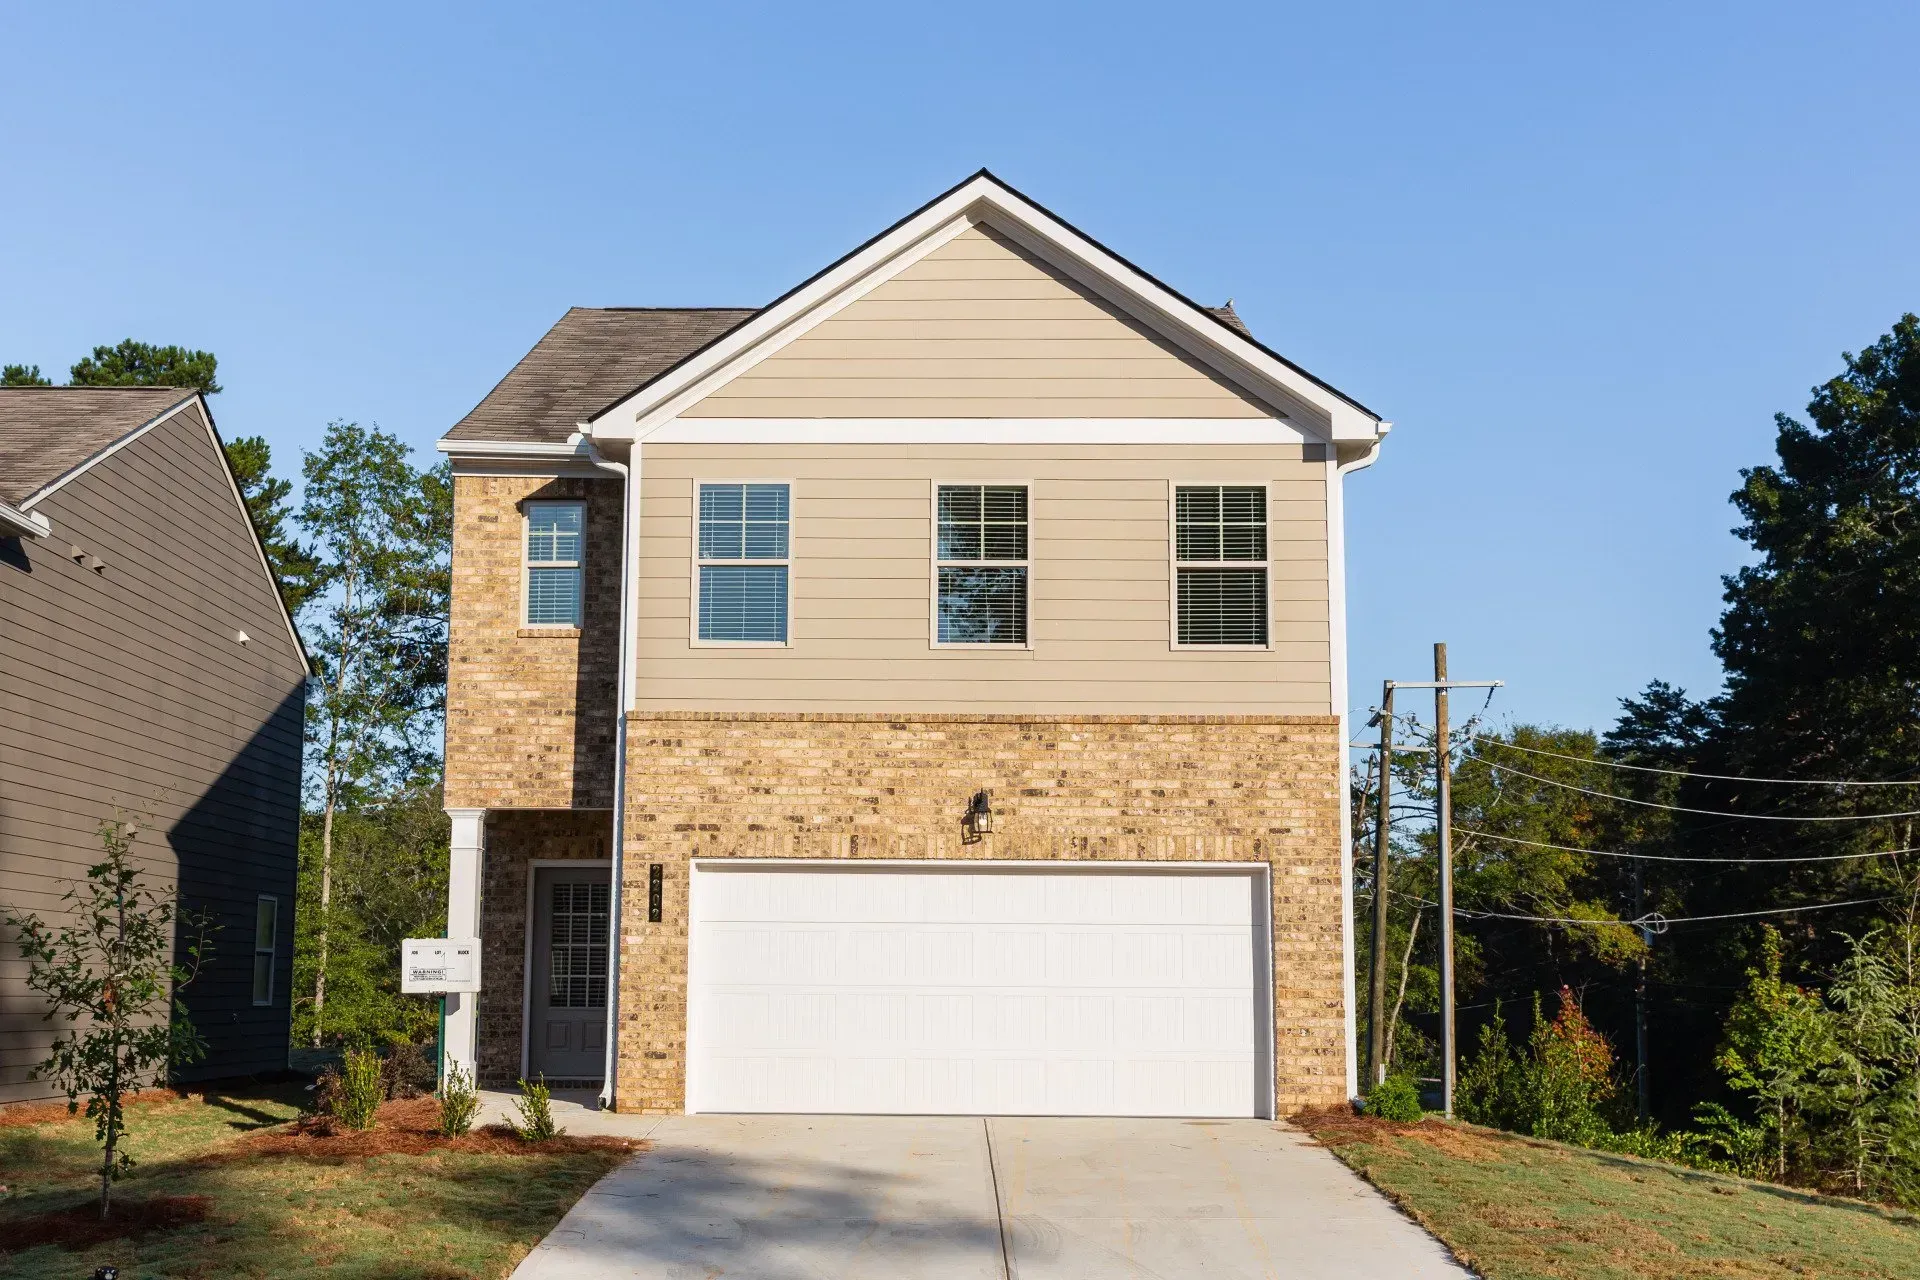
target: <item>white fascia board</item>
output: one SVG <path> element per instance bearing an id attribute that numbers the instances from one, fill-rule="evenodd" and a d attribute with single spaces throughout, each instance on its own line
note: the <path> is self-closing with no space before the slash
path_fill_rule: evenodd
<path id="1" fill-rule="evenodd" d="M 1268 399 L 1299 401 L 1325 416 L 1329 443 L 1377 439 L 1379 419 L 1262 349 L 984 174 L 958 187 L 664 375 L 598 414 L 586 427 L 590 436 L 610 440 L 645 438 L 690 406 L 864 293 L 980 220 L 990 222 L 1062 266 L 1078 267 L 1074 274 L 1132 311 L 1208 363 L 1256 393 L 1269 388 Z"/>
<path id="2" fill-rule="evenodd" d="M 51 496 L 162 423 L 167 421 L 201 399 L 197 392 L 188 392 L 184 398 L 152 419 L 138 426 L 23 500 L 20 505 L 21 511 L 29 511 L 32 507 Z"/>
<path id="3" fill-rule="evenodd" d="M 1292 422 L 1269 418 L 1046 418 L 672 418 L 652 430 L 646 437 L 648 444 L 971 444 L 1016 446 L 1026 444 L 1128 445 L 1301 444 L 1316 440 Z"/>
<path id="4" fill-rule="evenodd" d="M 0 502 L 0 536 L 43 537 L 50 533 L 50 524 L 45 516 L 37 513 L 30 513 Z"/>
<path id="5" fill-rule="evenodd" d="M 577 439 L 564 442 L 471 440 L 442 438 L 436 441 L 436 450 L 453 458 L 563 458 L 578 457 L 584 459 L 589 456 L 585 442 Z"/>

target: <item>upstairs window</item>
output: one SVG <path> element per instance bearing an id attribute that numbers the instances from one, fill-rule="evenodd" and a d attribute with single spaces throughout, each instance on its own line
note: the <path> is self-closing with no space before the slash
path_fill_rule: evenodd
<path id="1" fill-rule="evenodd" d="M 941 485 L 937 487 L 936 580 L 936 643 L 944 645 L 1027 645 L 1028 639 L 1029 532 L 1027 487 L 1015 485 Z"/>
<path id="2" fill-rule="evenodd" d="M 252 1005 L 267 1006 L 274 1003 L 275 974 L 275 961 L 277 945 L 277 897 L 261 895 L 256 900 L 256 928 L 253 949 L 253 978 Z"/>
<path id="3" fill-rule="evenodd" d="M 1266 489 L 1259 486 L 1179 486 L 1175 488 L 1174 525 L 1176 592 L 1176 644 L 1184 646 L 1265 647 L 1269 642 L 1269 605 Z"/>
<path id="4" fill-rule="evenodd" d="M 582 551 L 585 505 L 578 502 L 533 502 L 526 505 L 527 551 L 527 590 L 526 621 L 529 626 L 581 626 L 583 590 Z"/>
<path id="5" fill-rule="evenodd" d="M 788 642 L 790 549 L 790 490 L 784 483 L 703 483 L 698 486 L 697 575 L 698 582 L 697 639 L 704 642 L 782 645 Z"/>

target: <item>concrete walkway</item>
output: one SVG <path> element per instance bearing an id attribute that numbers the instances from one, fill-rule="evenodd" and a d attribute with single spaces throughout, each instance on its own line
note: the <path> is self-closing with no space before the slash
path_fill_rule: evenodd
<path id="1" fill-rule="evenodd" d="M 633 1277 L 673 1280 L 733 1276 L 765 1280 L 1088 1280 L 1092 1278 L 1269 1277 L 1291 1280 L 1458 1280 L 1466 1274 L 1434 1240 L 1333 1158 L 1290 1127 L 1261 1121 L 744 1116 L 626 1117 L 570 1108 L 560 1119 L 571 1132 L 618 1132 L 650 1139 L 653 1147 L 597 1183 L 514 1273 L 516 1280 Z"/>

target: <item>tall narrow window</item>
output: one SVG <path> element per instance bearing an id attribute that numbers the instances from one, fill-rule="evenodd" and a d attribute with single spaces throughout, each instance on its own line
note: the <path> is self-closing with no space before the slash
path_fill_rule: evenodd
<path id="1" fill-rule="evenodd" d="M 984 645 L 1026 645 L 1028 638 L 1029 523 L 1027 487 L 1011 485 L 940 485 L 937 490 L 936 575 L 937 580 L 936 637 L 939 644 Z"/>
<path id="2" fill-rule="evenodd" d="M 1266 646 L 1269 638 L 1268 567 L 1266 490 L 1258 486 L 1179 486 L 1175 491 L 1176 640 L 1179 645 L 1212 646 Z"/>
<path id="3" fill-rule="evenodd" d="M 271 1005 L 274 1001 L 275 973 L 275 961 L 277 946 L 277 898 L 263 895 L 256 899 L 256 925 L 253 949 L 253 986 L 252 1003 L 256 1006 Z"/>
<path id="4" fill-rule="evenodd" d="M 561 883 L 553 884 L 550 950 L 550 1006 L 570 1008 L 605 1008 L 607 995 L 610 886 L 605 883 Z"/>
<path id="5" fill-rule="evenodd" d="M 526 619 L 528 626 L 580 626 L 583 590 L 582 549 L 585 506 L 577 502 L 532 502 L 526 508 L 527 542 L 527 596 Z"/>
<path id="6" fill-rule="evenodd" d="M 789 485 L 766 483 L 702 483 L 698 495 L 698 582 L 697 637 L 703 641 L 760 644 L 786 644 L 788 637 L 790 522 Z"/>

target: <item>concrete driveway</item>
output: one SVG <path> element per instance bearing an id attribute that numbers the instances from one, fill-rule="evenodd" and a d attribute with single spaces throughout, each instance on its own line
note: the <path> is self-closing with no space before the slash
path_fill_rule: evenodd
<path id="1" fill-rule="evenodd" d="M 652 1148 L 597 1183 L 515 1273 L 516 1280 L 627 1276 L 688 1280 L 738 1276 L 762 1280 L 1079 1280 L 1083 1278 L 1282 1277 L 1292 1280 L 1418 1280 L 1467 1276 L 1439 1244 L 1332 1157 L 1292 1128 L 1269 1122 L 1093 1119 L 704 1116 L 648 1119 L 596 1115 L 575 1131 L 614 1130 L 651 1138 Z"/>

